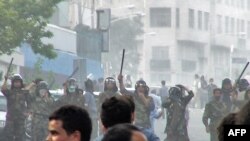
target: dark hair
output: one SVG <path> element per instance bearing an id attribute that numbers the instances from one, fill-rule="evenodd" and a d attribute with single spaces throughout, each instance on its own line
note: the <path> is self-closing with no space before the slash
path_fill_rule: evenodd
<path id="1" fill-rule="evenodd" d="M 67 105 L 60 108 L 52 113 L 49 118 L 49 121 L 54 120 L 61 120 L 63 125 L 62 126 L 65 130 L 68 135 L 74 133 L 75 131 L 79 131 L 81 134 L 81 141 L 90 141 L 91 133 L 92 129 L 92 125 L 91 120 L 87 111 L 86 110 L 76 106 L 71 105 Z"/>
<path id="2" fill-rule="evenodd" d="M 234 125 L 236 121 L 236 115 L 238 114 L 234 113 L 231 113 L 229 114 L 225 117 L 223 119 L 219 125 L 217 129 L 218 133 L 218 140 L 220 141 L 224 141 L 224 126 L 227 125 Z"/>
<path id="3" fill-rule="evenodd" d="M 209 81 L 214 81 L 214 79 L 212 78 L 210 78 Z"/>
<path id="4" fill-rule="evenodd" d="M 132 135 L 133 135 L 133 131 L 137 131 L 141 132 L 140 129 L 133 125 L 129 124 L 119 124 L 117 125 L 116 125 L 110 129 L 108 131 L 105 135 L 103 139 L 101 140 L 104 141 L 131 141 Z"/>
<path id="5" fill-rule="evenodd" d="M 200 80 L 205 80 L 205 79 L 204 75 L 201 75 Z"/>
<path id="6" fill-rule="evenodd" d="M 134 113 L 135 111 L 135 105 L 133 97 L 130 95 L 122 95 L 122 99 L 123 98 L 130 104 L 131 108 L 131 112 Z"/>
<path id="7" fill-rule="evenodd" d="M 219 91 L 221 94 L 222 90 L 220 88 L 216 88 L 213 90 L 213 94 L 215 94 L 215 92 Z"/>
<path id="8" fill-rule="evenodd" d="M 250 101 L 249 101 L 241 108 L 236 117 L 237 123 L 237 124 L 250 125 Z"/>
<path id="9" fill-rule="evenodd" d="M 232 84 L 232 83 L 230 79 L 229 78 L 225 78 L 222 82 L 222 88 L 223 90 L 226 84 L 227 84 L 231 85 L 232 88 Z"/>
<path id="10" fill-rule="evenodd" d="M 94 84 L 92 80 L 88 79 L 85 81 L 85 90 L 89 92 L 93 92 L 94 90 Z"/>
<path id="11" fill-rule="evenodd" d="M 240 110 L 239 112 L 235 113 L 231 113 L 225 117 L 224 118 L 218 127 L 218 133 L 219 141 L 224 141 L 224 126 L 227 125 L 249 125 L 250 123 L 250 101 L 248 101 Z"/>
<path id="12" fill-rule="evenodd" d="M 132 111 L 131 104 L 121 96 L 115 96 L 108 99 L 106 99 L 102 105 L 101 109 L 101 113 L 100 117 L 104 127 L 107 128 L 111 127 L 117 124 L 124 123 L 131 123 L 132 118 Z"/>
<path id="13" fill-rule="evenodd" d="M 165 80 L 163 80 L 162 79 L 161 84 L 165 86 Z"/>
<path id="14" fill-rule="evenodd" d="M 195 78 L 198 79 L 199 77 L 199 75 L 197 74 L 195 74 Z"/>
<path id="15" fill-rule="evenodd" d="M 36 85 L 40 83 L 38 82 L 44 81 L 42 78 L 37 78 L 33 81 Z"/>

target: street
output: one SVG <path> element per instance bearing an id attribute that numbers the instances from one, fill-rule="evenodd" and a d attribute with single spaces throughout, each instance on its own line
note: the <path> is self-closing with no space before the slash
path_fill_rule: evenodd
<path id="1" fill-rule="evenodd" d="M 188 130 L 190 141 L 209 141 L 209 135 L 210 134 L 206 133 L 205 128 L 202 122 L 202 120 L 203 110 L 199 109 L 190 108 L 190 118 L 188 126 Z M 160 137 L 161 141 L 163 141 L 165 139 L 166 135 L 165 136 L 164 131 L 166 124 L 166 119 L 162 119 L 162 118 L 156 122 L 156 126 L 155 128 L 156 134 Z"/>

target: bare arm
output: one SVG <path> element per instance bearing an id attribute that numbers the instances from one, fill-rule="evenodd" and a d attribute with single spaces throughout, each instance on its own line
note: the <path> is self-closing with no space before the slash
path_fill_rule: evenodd
<path id="1" fill-rule="evenodd" d="M 36 86 L 36 83 L 33 82 L 31 83 L 23 89 L 27 90 L 31 91 L 34 86 Z"/>
<path id="2" fill-rule="evenodd" d="M 138 93 L 138 94 L 140 98 L 143 102 L 143 103 L 147 108 L 150 107 L 151 101 L 152 100 L 154 100 L 152 98 L 148 96 L 149 97 L 145 97 L 144 93 Z"/>
<path id="3" fill-rule="evenodd" d="M 120 93 L 124 95 L 133 95 L 133 93 L 129 92 L 125 87 L 123 80 L 123 76 L 120 74 L 119 73 L 118 79 L 119 83 Z"/>
<path id="4" fill-rule="evenodd" d="M 1 90 L 2 92 L 7 90 L 8 89 L 7 86 L 7 79 L 5 79 L 1 88 Z M 5 75 L 5 77 L 6 77 L 6 76 Z"/>

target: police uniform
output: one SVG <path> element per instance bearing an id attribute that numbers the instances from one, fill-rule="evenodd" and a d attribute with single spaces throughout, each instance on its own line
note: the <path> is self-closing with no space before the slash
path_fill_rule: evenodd
<path id="1" fill-rule="evenodd" d="M 24 126 L 26 117 L 26 113 L 27 113 L 30 106 L 30 101 L 29 92 L 20 88 L 16 88 L 13 86 L 14 82 L 14 81 L 19 80 L 21 81 L 22 88 L 23 86 L 23 84 L 22 79 L 20 75 L 14 75 L 12 79 L 12 84 L 11 89 L 2 90 L 2 92 L 6 98 L 7 100 L 7 111 L 5 127 L 4 126 L 2 141 L 23 141 L 24 139 Z"/>

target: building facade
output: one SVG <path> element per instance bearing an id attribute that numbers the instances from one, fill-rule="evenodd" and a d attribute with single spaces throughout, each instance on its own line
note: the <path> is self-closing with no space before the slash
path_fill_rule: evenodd
<path id="1" fill-rule="evenodd" d="M 141 37 L 138 37 L 138 40 L 143 40 L 142 45 L 138 46 L 138 50 L 141 54 L 141 62 L 138 71 L 138 78 L 143 78 L 151 85 L 159 85 L 161 80 L 166 80 L 168 84 L 172 84 L 181 83 L 187 85 L 191 85 L 195 74 L 204 75 L 207 79 L 211 77 L 216 79 L 217 84 L 226 77 L 233 79 L 237 78 L 249 58 L 247 54 L 249 53 L 250 35 L 250 0 L 159 0 L 102 0 L 98 1 L 88 0 L 81 0 L 82 5 L 74 1 L 70 1 L 61 5 L 61 7 L 68 7 L 59 9 L 68 11 L 68 15 L 69 27 L 74 27 L 81 19 L 85 25 L 91 25 L 91 11 L 101 8 L 110 8 L 113 17 L 125 17 L 139 12 L 146 13 L 143 17 L 145 34 Z M 83 13 L 81 18 L 79 18 L 79 8 L 82 7 Z"/>
<path id="2" fill-rule="evenodd" d="M 145 37 L 144 44 L 145 61 L 141 63 L 147 64 L 144 68 L 144 78 L 153 85 L 158 84 L 163 78 L 170 84 L 180 83 L 191 86 L 195 74 L 203 75 L 207 78 L 213 77 L 218 82 L 227 76 L 235 80 L 249 58 L 246 52 L 248 52 L 250 48 L 248 48 L 249 40 L 250 19 L 248 15 L 250 14 L 249 1 L 243 0 L 194 0 L 156 1 L 150 0 L 146 5 L 147 13 L 145 26 L 146 32 L 155 32 L 157 33 L 156 37 Z"/>

